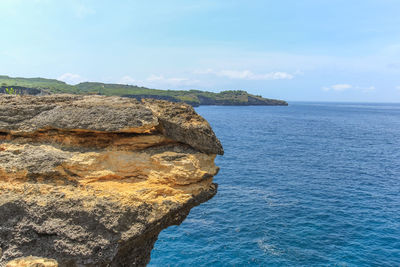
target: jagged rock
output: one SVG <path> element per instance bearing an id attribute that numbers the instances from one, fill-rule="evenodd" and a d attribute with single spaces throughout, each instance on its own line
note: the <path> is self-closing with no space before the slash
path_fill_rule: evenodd
<path id="1" fill-rule="evenodd" d="M 207 122 L 188 105 L 152 100 L 137 101 L 133 99 L 114 97 L 59 95 L 37 97 L 33 96 L 0 96 L 0 253 L 0 266 L 16 258 L 30 256 L 55 259 L 60 266 L 144 266 L 149 262 L 151 250 L 160 231 L 168 226 L 181 223 L 192 207 L 206 201 L 215 195 L 218 186 L 211 181 L 218 171 L 213 161 L 217 154 L 223 154 L 222 146 Z"/>

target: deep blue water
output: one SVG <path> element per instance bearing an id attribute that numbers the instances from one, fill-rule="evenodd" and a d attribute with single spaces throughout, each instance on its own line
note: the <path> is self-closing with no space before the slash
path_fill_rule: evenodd
<path id="1" fill-rule="evenodd" d="M 197 108 L 197 112 L 208 120 L 225 148 L 225 155 L 217 158 L 217 164 L 222 169 L 215 180 L 219 185 L 219 192 L 212 200 L 193 209 L 187 219 L 179 226 L 171 227 L 161 233 L 153 251 L 150 266 L 396 266 L 400 266 L 400 104 L 391 104 L 290 103 L 290 107 L 235 107 L 205 106 Z"/>

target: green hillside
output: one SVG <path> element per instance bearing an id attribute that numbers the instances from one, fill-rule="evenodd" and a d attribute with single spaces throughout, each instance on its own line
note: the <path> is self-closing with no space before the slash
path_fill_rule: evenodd
<path id="1" fill-rule="evenodd" d="M 149 98 L 162 99 L 177 102 L 184 102 L 194 106 L 203 105 L 287 105 L 287 102 L 281 100 L 269 99 L 250 94 L 245 91 L 238 90 L 234 91 L 223 91 L 218 93 L 196 90 L 164 90 L 152 89 L 130 85 L 114 84 L 109 84 L 93 82 L 86 82 L 75 85 L 69 85 L 64 82 L 53 79 L 35 78 L 14 78 L 6 76 L 0 76 L 0 93 L 5 93 L 5 89 L 11 87 L 21 94 L 49 94 L 60 93 L 83 94 L 96 94 L 110 96 L 119 96 L 130 97 L 138 99 L 145 98 Z"/>

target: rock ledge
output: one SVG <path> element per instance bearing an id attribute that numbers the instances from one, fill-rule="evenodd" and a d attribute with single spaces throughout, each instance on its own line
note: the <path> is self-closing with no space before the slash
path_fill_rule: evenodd
<path id="1" fill-rule="evenodd" d="M 188 214 L 191 208 L 211 198 L 216 194 L 217 186 L 212 180 L 219 170 L 213 162 L 217 154 L 223 155 L 223 148 L 208 123 L 188 105 L 156 100 L 137 100 L 117 97 L 62 95 L 40 96 L 6 96 L 0 96 L 0 215 L 0 266 L 18 258 L 31 256 L 56 260 L 60 266 L 144 266 L 149 262 L 151 251 L 160 231 L 171 225 L 180 224 Z"/>

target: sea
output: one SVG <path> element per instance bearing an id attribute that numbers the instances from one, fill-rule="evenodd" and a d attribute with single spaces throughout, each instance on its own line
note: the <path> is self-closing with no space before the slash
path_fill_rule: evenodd
<path id="1" fill-rule="evenodd" d="M 185 221 L 179 226 L 174 226 L 162 231 L 152 253 L 149 266 L 400 266 L 400 104 L 348 103 L 322 103 L 290 102 L 288 106 L 201 106 L 195 110 L 208 120 L 225 149 L 225 155 L 217 157 L 216 162 L 221 170 L 214 180 L 219 184 L 218 194 L 211 200 L 193 209 Z"/>

